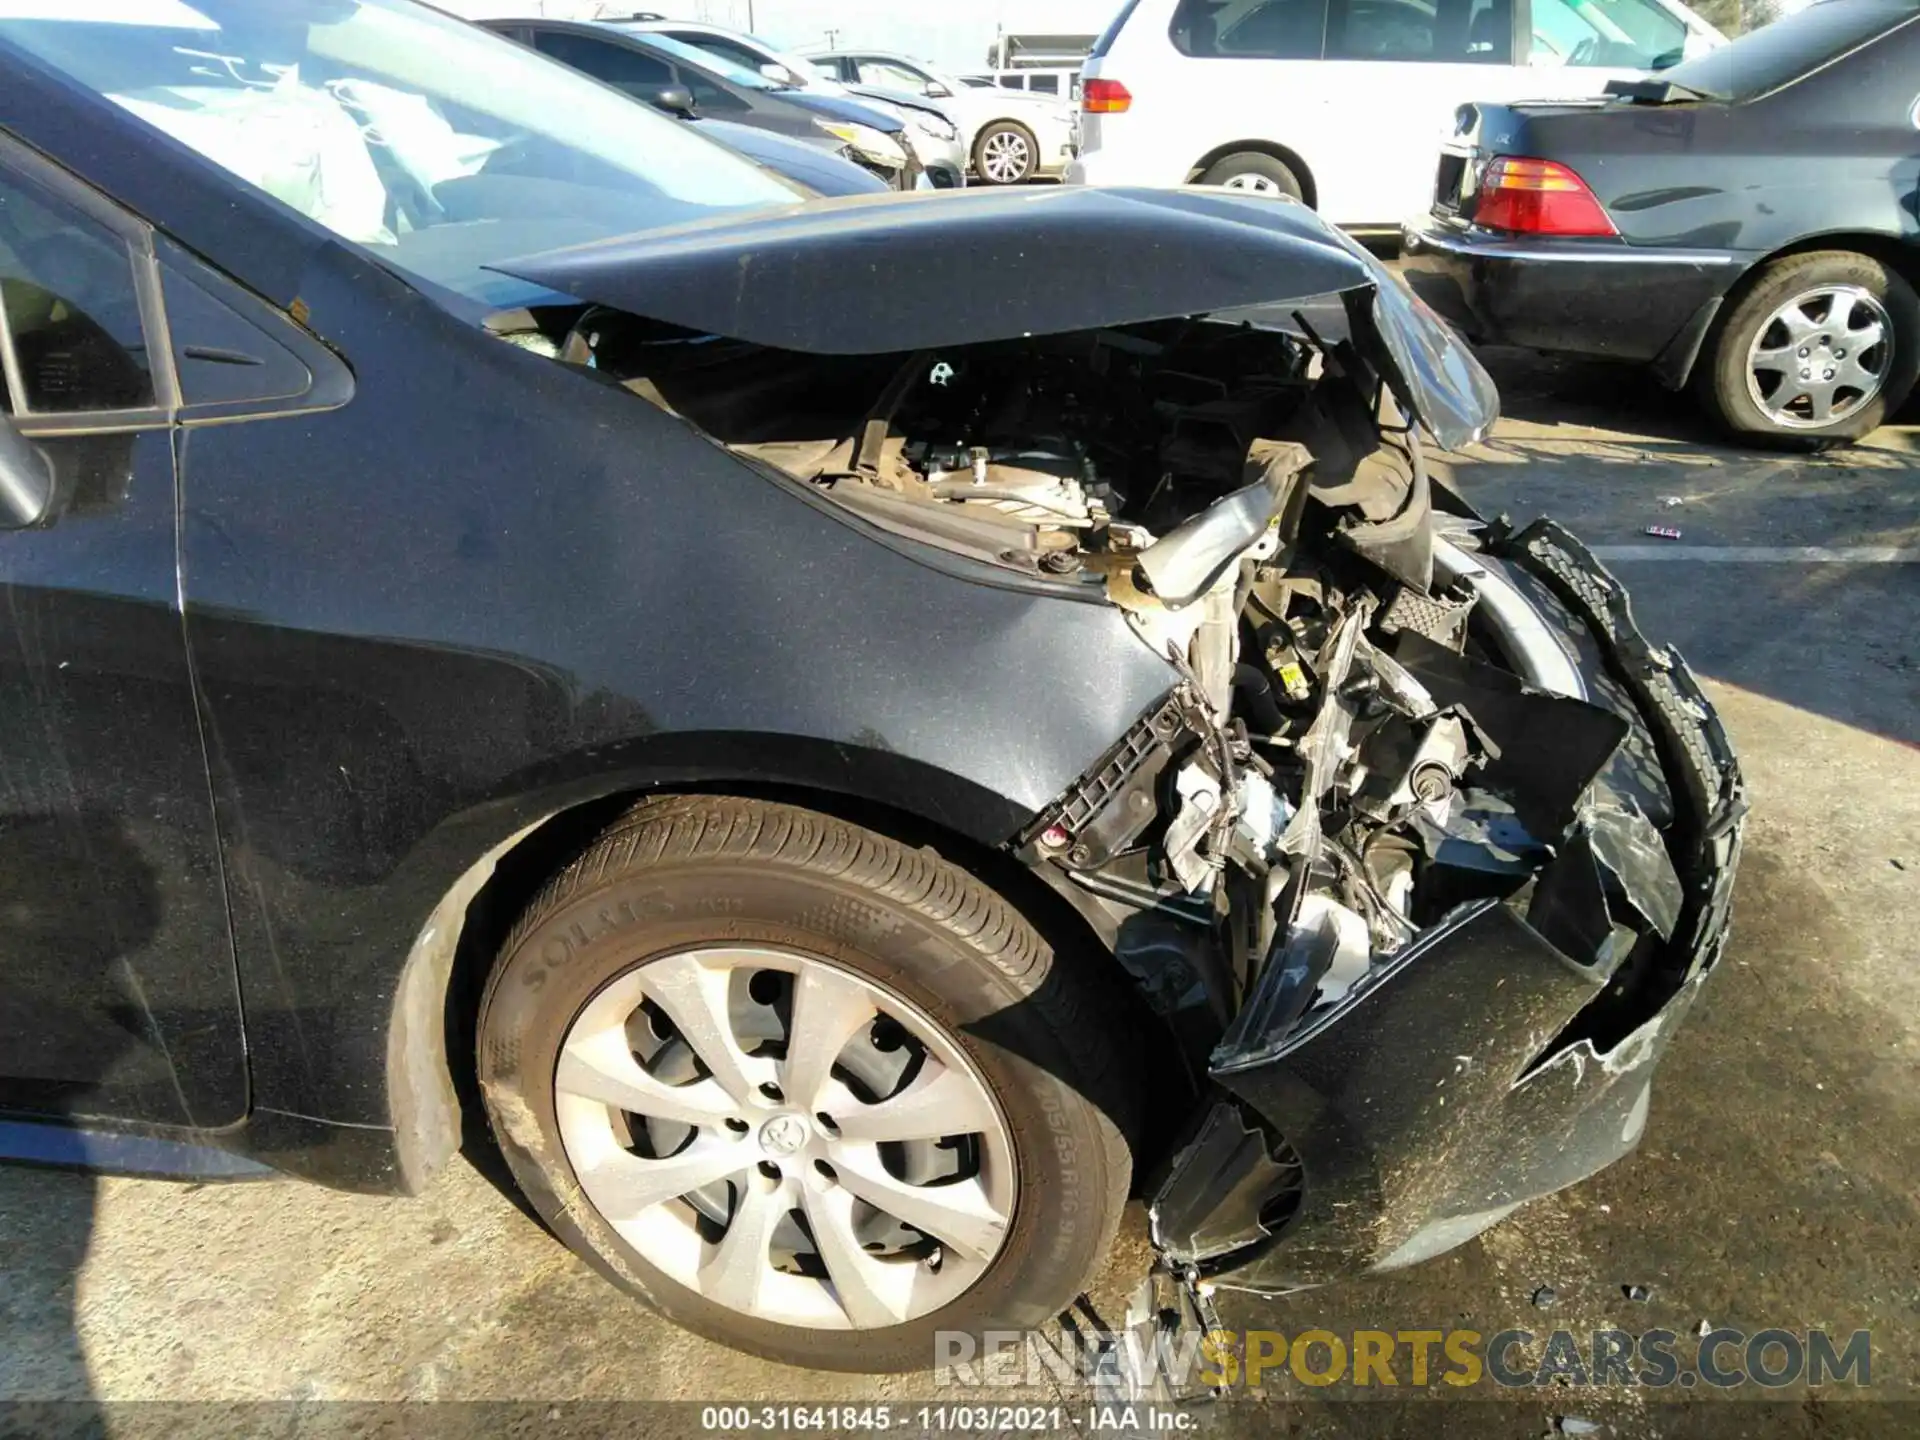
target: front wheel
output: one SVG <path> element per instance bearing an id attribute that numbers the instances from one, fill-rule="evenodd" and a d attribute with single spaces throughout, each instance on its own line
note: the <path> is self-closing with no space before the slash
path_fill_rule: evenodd
<path id="1" fill-rule="evenodd" d="M 983 128 L 976 139 L 974 150 L 975 168 L 982 180 L 993 185 L 1009 185 L 1024 182 L 1034 174 L 1039 165 L 1039 150 L 1036 138 L 1025 126 L 1013 121 L 997 121 Z"/>
<path id="2" fill-rule="evenodd" d="M 1736 435 L 1775 445 L 1804 449 L 1859 438 L 1877 427 L 1905 400 L 1920 372 L 1920 300 L 1904 277 L 1867 255 L 1833 251 L 1791 255 L 1766 267 L 1727 314 L 1696 380 L 1702 400 L 1719 421 Z"/>
<path id="3" fill-rule="evenodd" d="M 555 1233 L 597 1268 L 669 1318 L 715 1340 L 786 1363 L 859 1372 L 924 1368 L 935 1362 L 934 1332 L 1037 1328 L 1066 1307 L 1104 1258 L 1129 1186 L 1133 1091 L 1104 1026 L 1090 1022 L 1102 977 L 1058 956 L 1004 900 L 937 856 L 815 812 L 777 804 L 702 795 L 643 803 L 547 887 L 509 938 L 487 988 L 480 1019 L 479 1074 L 496 1133 L 518 1181 Z"/>

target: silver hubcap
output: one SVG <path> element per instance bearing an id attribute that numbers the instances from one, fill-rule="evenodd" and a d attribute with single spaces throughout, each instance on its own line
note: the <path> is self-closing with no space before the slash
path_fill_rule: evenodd
<path id="1" fill-rule="evenodd" d="M 982 166 L 989 178 L 997 183 L 1011 183 L 1024 177 L 1030 166 L 1031 148 L 1023 135 L 1013 131 L 1000 131 L 989 137 L 982 148 Z"/>
<path id="2" fill-rule="evenodd" d="M 615 1231 L 654 1266 L 708 1299 L 757 1318 L 815 1329 L 871 1328 L 900 1324 L 952 1302 L 982 1275 L 1004 1244 L 1015 1201 L 1016 1176 L 1010 1135 L 979 1071 L 940 1026 L 911 1003 L 850 971 L 808 956 L 772 949 L 715 947 L 662 956 L 623 973 L 597 992 L 566 1033 L 555 1075 L 555 1107 L 563 1148 L 585 1195 Z"/>
<path id="3" fill-rule="evenodd" d="M 1244 173 L 1227 178 L 1223 183 L 1223 187 L 1236 190 L 1271 196 L 1277 196 L 1283 193 L 1279 184 L 1270 177 L 1256 173 Z"/>
<path id="4" fill-rule="evenodd" d="M 1892 328 L 1887 312 L 1877 298 L 1859 286 L 1835 285 L 1808 290 L 1785 303 L 1767 321 L 1750 347 L 1747 384 L 1752 401 L 1772 423 L 1787 429 L 1818 429 L 1850 417 L 1873 400 L 1883 387 L 1892 359 Z"/>

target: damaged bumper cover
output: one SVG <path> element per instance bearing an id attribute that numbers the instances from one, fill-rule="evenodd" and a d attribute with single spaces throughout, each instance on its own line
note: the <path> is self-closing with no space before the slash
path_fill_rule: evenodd
<path id="1" fill-rule="evenodd" d="M 1149 1203 L 1154 1241 L 1162 1256 L 1189 1275 L 1225 1288 L 1275 1293 L 1415 1263 L 1464 1242 L 1524 1203 L 1588 1177 L 1634 1148 L 1646 1123 L 1653 1067 L 1723 951 L 1745 804 L 1738 767 L 1723 728 L 1677 652 L 1655 650 L 1637 632 L 1620 585 L 1566 531 L 1545 522 L 1491 543 L 1489 552 L 1539 581 L 1588 631 L 1650 730 L 1673 801 L 1672 863 L 1640 863 L 1638 811 L 1609 768 L 1587 790 L 1569 839 L 1526 891 L 1507 900 L 1480 899 L 1453 909 L 1329 1007 L 1268 1029 L 1260 1023 L 1282 969 L 1273 965 L 1210 1060 L 1211 1097 Z"/>

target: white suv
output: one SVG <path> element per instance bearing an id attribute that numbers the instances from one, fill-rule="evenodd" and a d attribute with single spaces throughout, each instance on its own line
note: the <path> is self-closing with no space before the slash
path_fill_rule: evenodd
<path id="1" fill-rule="evenodd" d="M 1336 223 L 1353 228 L 1391 228 L 1429 203 L 1440 144 L 1460 103 L 1597 96 L 1608 79 L 1637 75 L 1726 42 L 1720 32 L 1675 0 L 1129 0 L 1097 42 L 1082 75 L 1082 149 L 1066 180 L 1094 184 L 1216 184 L 1301 198 Z"/>

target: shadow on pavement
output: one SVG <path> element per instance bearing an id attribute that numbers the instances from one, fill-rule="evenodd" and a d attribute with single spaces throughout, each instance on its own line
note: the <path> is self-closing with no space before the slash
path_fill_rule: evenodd
<path id="1" fill-rule="evenodd" d="M 1639 368 L 1490 348 L 1483 356 L 1501 389 L 1504 416 L 1491 439 L 1434 462 L 1484 514 L 1507 514 L 1517 525 L 1550 514 L 1594 547 L 1676 547 L 1673 557 L 1605 560 L 1630 591 L 1641 627 L 1654 643 L 1673 642 L 1700 673 L 1905 743 L 1920 744 L 1920 566 L 1909 563 L 1714 562 L 1696 551 L 1739 547 L 1920 548 L 1920 437 L 1900 426 L 1883 427 L 1864 443 L 1811 455 L 1736 448 L 1716 434 L 1687 397 L 1669 394 Z M 1647 533 L 1654 525 L 1680 531 L 1678 541 Z"/>
<path id="2" fill-rule="evenodd" d="M 105 1421 L 96 1404 L 88 1363 L 77 1329 L 77 1290 L 92 1236 L 99 1182 L 86 1174 L 0 1166 L 0 1332 L 7 1340 L 0 1348 L 0 1433 L 8 1433 L 6 1407 L 19 1402 L 58 1402 L 42 1414 L 59 1418 L 58 1434 L 77 1436 L 106 1435 Z"/>

